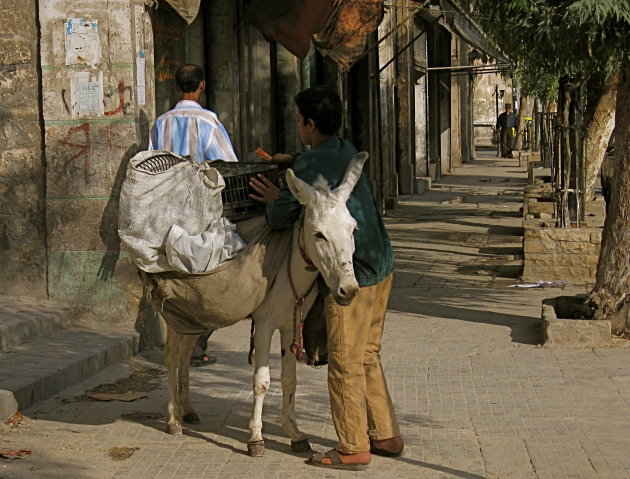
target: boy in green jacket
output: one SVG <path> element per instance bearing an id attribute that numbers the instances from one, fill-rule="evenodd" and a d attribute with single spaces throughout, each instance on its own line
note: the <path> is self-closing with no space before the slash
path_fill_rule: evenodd
<path id="1" fill-rule="evenodd" d="M 315 454 L 308 462 L 313 465 L 328 468 L 358 470 L 366 468 L 371 458 L 371 453 L 388 456 L 400 456 L 404 447 L 381 365 L 380 352 L 385 314 L 391 289 L 394 260 L 392 247 L 380 214 L 375 203 L 367 176 L 363 172 L 347 203 L 348 209 L 359 225 L 354 233 L 355 247 L 353 258 L 355 276 L 360 287 L 359 292 L 350 305 L 340 306 L 329 293 L 324 299 L 324 308 L 328 332 L 328 385 L 333 421 L 339 440 L 335 448 L 324 454 Z M 314 87 L 301 92 L 295 96 L 297 128 L 303 143 L 312 146 L 310 150 L 294 155 L 276 154 L 269 161 L 280 163 L 291 163 L 297 177 L 311 185 L 320 174 L 327 179 L 333 189 L 340 185 L 350 161 L 358 153 L 352 144 L 336 135 L 341 125 L 342 103 L 336 92 L 328 87 Z M 256 194 L 251 197 L 267 204 L 266 214 L 267 221 L 272 228 L 289 228 L 299 217 L 302 207 L 286 186 L 279 189 L 261 175 L 250 183 Z"/>

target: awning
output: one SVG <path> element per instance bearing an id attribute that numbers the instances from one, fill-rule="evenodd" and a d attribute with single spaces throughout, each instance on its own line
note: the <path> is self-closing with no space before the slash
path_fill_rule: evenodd
<path id="1" fill-rule="evenodd" d="M 266 38 L 275 40 L 296 56 L 303 59 L 309 51 L 311 40 L 321 53 L 330 57 L 346 69 L 363 53 L 368 35 L 377 28 L 383 18 L 383 0 L 252 0 L 245 10 L 245 21 L 260 30 Z"/>
<path id="2" fill-rule="evenodd" d="M 442 14 L 438 20 L 442 26 L 461 38 L 472 47 L 484 53 L 498 62 L 508 64 L 512 63 L 510 59 L 492 42 L 486 36 L 480 27 L 457 6 L 448 0 L 440 0 L 440 10 Z"/>
<path id="3" fill-rule="evenodd" d="M 333 12 L 325 28 L 319 33 L 313 36 L 313 43 L 321 53 L 332 58 L 345 70 L 349 70 L 353 62 L 357 60 L 364 51 L 368 35 L 377 29 L 383 18 L 384 13 L 383 0 L 334 0 L 333 5 Z"/>
<path id="4" fill-rule="evenodd" d="M 293 54 L 300 58 L 304 58 L 309 51 L 311 35 L 320 31 L 326 26 L 333 10 L 333 3 L 329 0 L 252 0 L 245 10 L 245 22 L 250 24 L 259 30 L 266 38 L 275 40 Z"/>
<path id="5" fill-rule="evenodd" d="M 192 23 L 198 14 L 199 9 L 201 0 L 166 0 L 173 8 L 188 24 Z"/>

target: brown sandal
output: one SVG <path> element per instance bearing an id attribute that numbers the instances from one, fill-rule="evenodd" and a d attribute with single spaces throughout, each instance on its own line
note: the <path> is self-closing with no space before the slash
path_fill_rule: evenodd
<path id="1" fill-rule="evenodd" d="M 337 450 L 332 449 L 324 453 L 317 453 L 310 458 L 306 463 L 317 467 L 333 469 L 356 471 L 365 470 L 368 466 L 368 464 L 347 464 L 342 462 L 341 457 Z M 326 464 L 322 462 L 325 457 L 331 460 L 331 464 Z"/>

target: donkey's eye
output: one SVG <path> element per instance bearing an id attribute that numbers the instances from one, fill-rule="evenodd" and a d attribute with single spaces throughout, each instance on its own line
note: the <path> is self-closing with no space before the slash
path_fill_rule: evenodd
<path id="1" fill-rule="evenodd" d="M 326 237 L 320 232 L 316 232 L 314 236 L 319 239 L 326 240 Z"/>

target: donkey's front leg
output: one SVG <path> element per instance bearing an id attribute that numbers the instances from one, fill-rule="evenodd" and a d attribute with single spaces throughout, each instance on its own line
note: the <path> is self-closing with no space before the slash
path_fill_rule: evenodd
<path id="1" fill-rule="evenodd" d="M 312 450 L 308 441 L 308 437 L 301 432 L 298 427 L 295 415 L 295 396 L 297 383 L 296 376 L 296 365 L 297 361 L 294 353 L 290 351 L 290 346 L 293 340 L 292 329 L 292 324 L 284 325 L 280 330 L 281 336 L 282 359 L 281 366 L 281 380 L 283 396 L 282 419 L 282 424 L 284 432 L 291 438 L 291 449 L 295 452 L 311 452 Z"/>
<path id="2" fill-rule="evenodd" d="M 256 322 L 254 338 L 255 353 L 254 351 L 254 362 L 255 368 L 253 382 L 254 403 L 249 426 L 250 428 L 250 436 L 248 444 L 248 455 L 256 457 L 264 455 L 264 441 L 262 435 L 262 414 L 264 398 L 270 386 L 269 358 L 272 335 L 274 331 L 270 321 L 260 320 Z"/>

